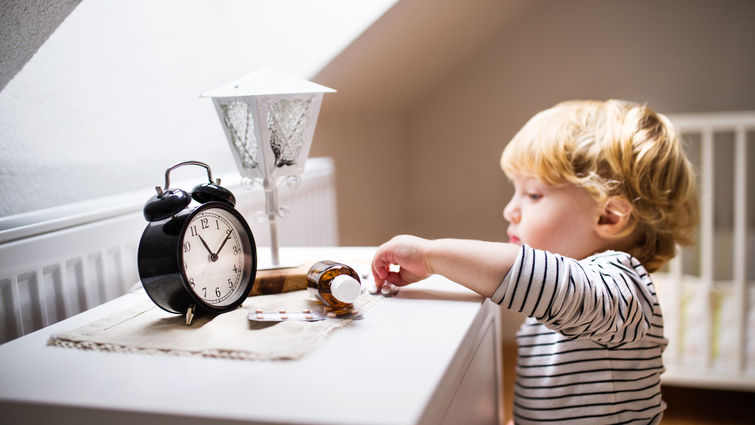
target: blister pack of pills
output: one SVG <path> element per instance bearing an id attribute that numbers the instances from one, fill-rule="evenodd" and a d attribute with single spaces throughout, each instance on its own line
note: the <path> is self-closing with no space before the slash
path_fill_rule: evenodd
<path id="1" fill-rule="evenodd" d="M 270 311 L 256 310 L 248 314 L 248 319 L 253 321 L 266 322 L 298 321 L 307 321 L 311 322 L 324 320 L 326 315 L 306 309 L 299 311 L 289 311 L 282 309 L 275 311 Z"/>

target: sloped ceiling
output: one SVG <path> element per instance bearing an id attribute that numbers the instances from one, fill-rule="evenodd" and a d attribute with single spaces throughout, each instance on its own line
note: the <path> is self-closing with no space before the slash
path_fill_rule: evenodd
<path id="1" fill-rule="evenodd" d="M 322 112 L 342 114 L 369 112 L 381 113 L 405 109 L 437 87 L 444 77 L 463 66 L 464 62 L 515 20 L 534 7 L 539 1 L 517 0 L 435 0 L 401 0 L 325 67 L 314 79 L 319 83 L 336 88 L 339 94 L 328 101 Z"/>
<path id="2" fill-rule="evenodd" d="M 17 74 L 46 40 L 82 0 L 3 0 L 0 4 L 0 91 Z"/>
<path id="3" fill-rule="evenodd" d="M 397 4 L 317 74 L 315 80 L 326 85 L 330 84 L 338 88 L 339 94 L 328 106 L 327 112 L 388 111 L 405 108 L 435 85 L 504 27 L 539 2 L 523 0 L 433 0 L 400 0 Z M 0 91 L 18 73 L 50 35 L 82 0 L 42 0 L 4 1 L 0 13 Z"/>

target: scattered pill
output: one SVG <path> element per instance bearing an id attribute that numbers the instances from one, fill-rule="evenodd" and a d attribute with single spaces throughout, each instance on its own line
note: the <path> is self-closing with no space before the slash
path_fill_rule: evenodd
<path id="1" fill-rule="evenodd" d="M 287 311 L 284 309 L 280 309 L 279 312 L 281 314 L 285 314 Z"/>
<path id="2" fill-rule="evenodd" d="M 304 309 L 303 308 L 302 313 L 306 314 L 311 313 L 311 310 L 309 309 Z"/>
<path id="3" fill-rule="evenodd" d="M 390 283 L 391 282 L 385 281 L 382 287 L 381 288 L 380 293 L 384 296 L 394 296 L 398 293 L 399 289 L 399 287 Z"/>
<path id="4" fill-rule="evenodd" d="M 331 311 L 332 312 L 328 312 L 327 315 L 328 318 L 333 318 L 337 317 L 336 313 Z"/>

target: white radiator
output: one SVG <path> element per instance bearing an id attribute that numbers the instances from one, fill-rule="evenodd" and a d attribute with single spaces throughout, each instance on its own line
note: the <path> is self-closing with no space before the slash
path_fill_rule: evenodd
<path id="1" fill-rule="evenodd" d="M 699 180 L 701 219 L 695 246 L 683 249 L 664 272 L 655 274 L 666 326 L 665 333 L 670 342 L 664 356 L 667 371 L 663 376 L 664 382 L 678 385 L 755 391 L 755 217 L 752 163 L 755 159 L 755 136 L 755 111 L 676 115 L 669 117 L 683 135 L 697 169 Z"/>
<path id="2" fill-rule="evenodd" d="M 143 204 L 154 193 L 152 189 L 137 193 L 131 193 L 0 219 L 0 344 L 61 320 L 123 294 L 139 280 L 136 263 L 137 246 L 146 222 L 142 214 Z M 280 246 L 336 246 L 338 242 L 333 160 L 327 158 L 311 158 L 308 162 L 299 187 L 295 191 L 279 185 L 279 204 L 289 208 L 290 216 L 277 222 Z M 264 209 L 264 194 L 259 185 L 248 191 L 240 186 L 240 178 L 234 175 L 221 176 L 221 184 L 232 191 L 237 199 L 237 208 L 247 219 L 255 237 L 260 258 L 269 257 L 269 231 L 266 223 L 254 220 L 256 212 Z M 207 176 L 200 173 L 195 181 L 171 183 L 171 187 L 189 190 Z M 155 186 L 164 184 L 164 170 L 155 170 Z"/>

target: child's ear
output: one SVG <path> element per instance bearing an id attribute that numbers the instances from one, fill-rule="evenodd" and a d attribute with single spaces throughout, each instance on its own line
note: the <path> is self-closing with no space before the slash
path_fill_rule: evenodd
<path id="1" fill-rule="evenodd" d="M 628 200 L 621 196 L 610 196 L 603 204 L 596 228 L 597 233 L 602 237 L 610 239 L 625 236 L 631 232 L 632 212 L 632 205 Z"/>

